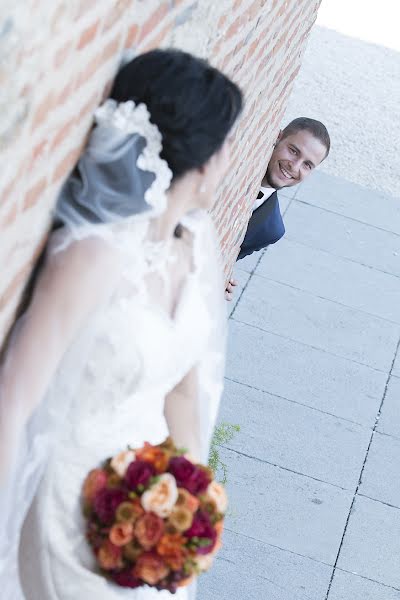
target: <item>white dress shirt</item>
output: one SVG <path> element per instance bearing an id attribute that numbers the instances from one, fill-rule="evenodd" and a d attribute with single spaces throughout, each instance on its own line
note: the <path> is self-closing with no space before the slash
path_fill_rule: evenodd
<path id="1" fill-rule="evenodd" d="M 262 198 L 257 198 L 254 203 L 253 208 L 253 213 L 262 204 L 276 191 L 274 188 L 266 187 L 260 187 L 260 192 L 264 193 L 263 194 Z"/>

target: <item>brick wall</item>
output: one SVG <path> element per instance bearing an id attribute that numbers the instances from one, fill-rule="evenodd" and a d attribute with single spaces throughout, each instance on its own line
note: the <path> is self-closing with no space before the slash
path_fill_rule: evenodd
<path id="1" fill-rule="evenodd" d="M 84 145 L 94 109 L 105 96 L 119 63 L 122 50 L 131 49 L 136 54 L 158 46 L 176 46 L 208 58 L 240 84 L 246 95 L 246 106 L 236 137 L 231 170 L 222 187 L 213 213 L 218 227 L 227 275 L 236 257 L 252 203 L 266 166 L 295 77 L 299 69 L 308 34 L 315 20 L 320 0 L 14 0 L 2 0 L 0 23 L 0 198 L 0 342 L 13 318 L 13 314 L 30 269 L 46 238 L 52 206 L 62 183 L 76 161 Z"/>

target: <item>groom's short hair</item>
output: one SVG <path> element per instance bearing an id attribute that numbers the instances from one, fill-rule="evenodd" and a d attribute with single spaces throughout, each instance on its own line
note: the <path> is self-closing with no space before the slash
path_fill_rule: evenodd
<path id="1" fill-rule="evenodd" d="M 291 135 L 303 130 L 307 130 L 326 147 L 326 154 L 325 158 L 328 156 L 331 143 L 328 131 L 325 125 L 321 122 L 317 120 L 306 117 L 300 117 L 293 120 L 282 130 L 280 138 L 282 140 Z"/>

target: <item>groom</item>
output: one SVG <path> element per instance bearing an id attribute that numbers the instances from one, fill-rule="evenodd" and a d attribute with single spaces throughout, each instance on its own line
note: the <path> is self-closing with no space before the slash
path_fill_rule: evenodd
<path id="1" fill-rule="evenodd" d="M 261 184 L 259 194 L 253 205 L 253 213 L 248 223 L 247 230 L 240 249 L 238 260 L 252 253 L 275 243 L 284 236 L 285 230 L 280 210 L 277 191 L 283 188 L 299 184 L 328 156 L 330 149 L 330 138 L 326 127 L 319 121 L 305 117 L 301 117 L 292 121 L 280 132 Z M 234 288 L 238 283 L 231 278 L 226 289 L 226 300 L 232 300 Z"/>

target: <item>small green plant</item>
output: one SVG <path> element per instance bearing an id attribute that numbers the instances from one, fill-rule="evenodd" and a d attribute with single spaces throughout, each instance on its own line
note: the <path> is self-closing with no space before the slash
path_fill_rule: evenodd
<path id="1" fill-rule="evenodd" d="M 227 465 L 220 459 L 219 448 L 225 444 L 229 443 L 240 430 L 241 426 L 227 423 L 222 423 L 215 428 L 212 439 L 208 462 L 209 466 L 215 473 L 222 472 L 222 478 L 221 483 L 226 485 L 227 479 Z"/>

